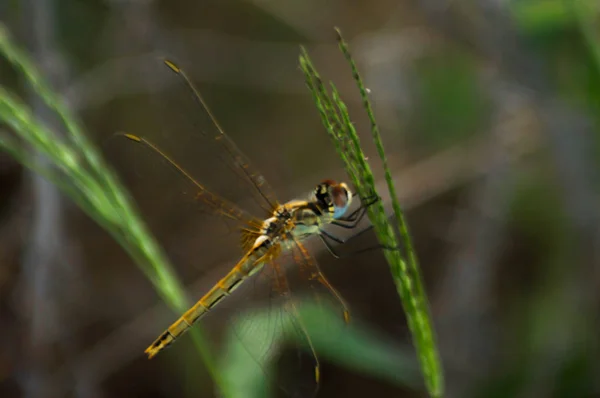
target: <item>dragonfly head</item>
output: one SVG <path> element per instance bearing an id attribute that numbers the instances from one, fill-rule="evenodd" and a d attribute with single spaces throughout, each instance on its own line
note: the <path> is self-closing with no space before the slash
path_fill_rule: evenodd
<path id="1" fill-rule="evenodd" d="M 345 183 L 338 183 L 332 180 L 325 180 L 318 185 L 315 190 L 315 197 L 318 202 L 333 215 L 333 219 L 339 219 L 344 215 L 350 206 L 352 199 L 352 194 Z"/>

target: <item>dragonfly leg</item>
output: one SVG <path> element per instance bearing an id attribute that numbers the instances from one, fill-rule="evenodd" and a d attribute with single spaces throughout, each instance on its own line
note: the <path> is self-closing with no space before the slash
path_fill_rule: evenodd
<path id="1" fill-rule="evenodd" d="M 334 225 L 348 229 L 352 229 L 356 227 L 364 217 L 366 213 L 367 208 L 380 200 L 378 196 L 374 195 L 374 196 L 361 201 L 361 206 L 346 217 L 341 219 L 335 220 L 330 224 Z"/>
<path id="2" fill-rule="evenodd" d="M 323 235 L 319 234 L 319 237 L 323 243 L 326 248 L 333 257 L 337 259 L 342 258 L 325 238 Z"/>
<path id="3" fill-rule="evenodd" d="M 341 258 L 355 255 L 370 251 L 377 250 L 398 250 L 398 247 L 393 247 L 382 245 L 377 245 L 341 254 L 332 246 L 328 239 L 342 245 L 346 243 L 367 231 L 371 230 L 374 226 L 369 226 L 371 227 L 366 228 L 353 236 L 347 239 L 342 239 L 335 236 L 321 229 L 319 236 L 321 240 L 324 244 L 327 249 L 334 258 Z"/>
<path id="4" fill-rule="evenodd" d="M 399 250 L 395 247 L 391 247 L 380 245 L 369 247 L 345 253 L 339 253 L 323 235 L 319 235 L 320 238 L 328 251 L 334 258 L 339 259 L 344 258 L 371 251 L 376 250 Z"/>
<path id="5" fill-rule="evenodd" d="M 345 239 L 344 239 L 337 237 L 329 232 L 322 230 L 319 232 L 327 238 L 335 242 L 340 244 L 344 244 L 356 238 L 373 229 L 375 227 L 372 225 L 368 226 L 368 227 Z"/>
<path id="6" fill-rule="evenodd" d="M 333 225 L 347 229 L 352 229 L 356 227 L 364 217 L 366 213 L 366 208 L 362 206 L 350 215 L 353 216 L 353 219 L 347 219 L 335 220 L 330 223 Z"/>

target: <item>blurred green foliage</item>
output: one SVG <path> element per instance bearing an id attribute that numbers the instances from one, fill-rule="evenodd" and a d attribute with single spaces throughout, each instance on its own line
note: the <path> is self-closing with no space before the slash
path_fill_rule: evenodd
<path id="1" fill-rule="evenodd" d="M 341 365 L 360 374 L 365 374 L 382 379 L 394 384 L 419 388 L 418 371 L 414 360 L 394 344 L 358 322 L 345 323 L 337 310 L 321 302 L 303 300 L 298 303 L 298 312 L 321 362 L 327 361 Z M 277 381 L 265 378 L 264 368 L 269 370 L 268 374 L 276 375 L 277 357 L 270 357 L 270 354 L 276 354 L 288 344 L 292 346 L 305 343 L 296 339 L 297 335 L 289 314 L 283 310 L 277 320 L 284 325 L 281 335 L 272 336 L 272 331 L 260 328 L 268 328 L 273 322 L 273 312 L 269 308 L 246 314 L 230 329 L 227 339 L 227 348 L 221 360 L 221 370 L 233 396 L 238 397 L 257 398 L 271 396 L 271 388 L 277 385 Z M 248 347 L 261 347 L 264 351 L 258 355 L 249 353 Z M 254 331 L 242 336 L 235 330 Z M 306 389 L 315 388 L 314 384 L 307 383 Z M 307 355 L 311 355 L 309 347 L 304 346 Z M 265 336 L 275 337 L 264 342 Z M 258 362 L 256 358 L 264 358 L 266 361 Z M 273 353 L 268 352 L 276 347 Z"/>
<path id="2" fill-rule="evenodd" d="M 459 142 L 463 142 L 482 130 L 487 120 L 491 107 L 486 98 L 486 92 L 480 85 L 475 60 L 458 51 L 450 51 L 421 58 L 414 65 L 417 84 L 417 111 L 411 124 L 415 143 L 421 147 L 429 153 L 446 148 Z"/>
<path id="3" fill-rule="evenodd" d="M 576 24 L 576 17 L 570 9 L 571 7 L 566 0 L 512 0 L 512 7 L 513 15 L 520 28 L 529 33 L 556 33 L 562 29 L 571 27 Z"/>
<path id="4" fill-rule="evenodd" d="M 513 0 L 512 9 L 519 31 L 535 45 L 535 49 L 552 75 L 552 80 L 566 100 L 581 108 L 589 110 L 587 114 L 600 127 L 600 34 L 600 2 L 593 0 Z M 596 134 L 594 138 L 596 154 L 600 155 L 600 135 Z"/>

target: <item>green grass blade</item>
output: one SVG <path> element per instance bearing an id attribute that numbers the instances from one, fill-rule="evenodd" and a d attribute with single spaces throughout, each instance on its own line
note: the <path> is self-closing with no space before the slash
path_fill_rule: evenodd
<path id="1" fill-rule="evenodd" d="M 343 38 L 339 29 L 336 29 L 339 46 L 346 59 L 350 65 L 354 79 L 357 84 L 363 104 L 370 121 L 372 137 L 383 165 L 386 180 L 393 209 L 407 255 L 408 275 L 397 274 L 397 278 L 409 278 L 412 282 L 413 291 L 411 295 L 414 302 L 416 330 L 412 330 L 413 335 L 417 335 L 418 348 L 429 390 L 432 395 L 438 396 L 443 393 L 443 374 L 435 342 L 429 307 L 416 254 L 412 242 L 408 226 L 399 202 L 382 142 L 367 91 L 346 43 Z"/>
<path id="2" fill-rule="evenodd" d="M 94 172 L 100 172 L 95 176 L 102 181 L 104 174 L 101 172 L 106 169 L 100 156 L 83 132 L 76 119 L 69 109 L 40 74 L 32 61 L 26 53 L 21 50 L 10 41 L 9 36 L 4 27 L 0 23 L 0 52 L 11 64 L 15 69 L 22 73 L 35 92 L 45 103 L 52 110 L 54 110 L 66 129 L 66 137 L 73 140 L 73 142 L 78 148 L 84 160 L 88 162 Z"/>
<path id="3" fill-rule="evenodd" d="M 188 308 L 184 290 L 163 253 L 159 248 L 138 215 L 136 209 L 110 169 L 104 162 L 96 149 L 87 138 L 71 113 L 41 76 L 28 56 L 11 42 L 7 33 L 0 24 L 0 52 L 18 71 L 22 72 L 33 89 L 58 116 L 64 125 L 66 138 L 61 139 L 35 118 L 30 109 L 0 86 L 0 120 L 8 125 L 32 150 L 25 150 L 6 136 L 0 136 L 0 148 L 11 154 L 25 166 L 49 179 L 78 204 L 81 208 L 110 233 L 129 254 L 152 283 L 165 302 L 179 314 Z M 206 339 L 198 326 L 190 331 L 200 354 L 218 388 L 224 392 L 225 388 L 218 373 Z M 49 163 L 43 165 L 35 160 L 37 156 L 45 157 Z"/>
<path id="4" fill-rule="evenodd" d="M 85 212 L 95 212 L 94 206 L 72 186 L 70 185 L 68 180 L 62 179 L 55 173 L 42 164 L 29 153 L 18 143 L 0 131 L 0 148 L 3 149 L 24 166 L 47 179 L 57 186 L 77 203 L 81 207 L 87 210 Z M 95 215 L 99 215 L 96 211 Z M 1 115 L 0 120 L 2 120 Z"/>
<path id="5" fill-rule="evenodd" d="M 600 71 L 600 39 L 598 35 L 597 21 L 600 14 L 600 7 L 597 2 L 589 0 L 575 0 L 571 2 L 563 2 L 564 7 L 570 7 L 569 11 L 574 15 L 579 30 L 584 42 L 588 48 L 595 67 L 597 71 Z"/>
<path id="6" fill-rule="evenodd" d="M 341 50 L 349 62 L 371 124 L 372 135 L 385 171 L 385 177 L 390 194 L 395 215 L 407 254 L 406 261 L 398 250 L 385 250 L 384 254 L 387 260 L 407 317 L 407 321 L 413 337 L 427 388 L 431 395 L 437 397 L 443 395 L 443 374 L 434 337 L 429 307 L 423 286 L 417 260 L 406 224 L 397 197 L 381 140 L 367 93 L 347 46 L 337 31 Z M 306 51 L 302 49 L 300 65 L 305 75 L 307 84 L 312 94 L 326 129 L 337 151 L 345 165 L 347 171 L 359 194 L 363 198 L 369 197 L 376 193 L 374 176 L 361 148 L 360 141 L 347 109 L 334 85 L 331 85 L 331 96 L 326 90 Z M 387 217 L 382 202 L 377 202 L 368 209 L 368 214 L 380 243 L 386 247 L 400 247 L 396 234 Z"/>

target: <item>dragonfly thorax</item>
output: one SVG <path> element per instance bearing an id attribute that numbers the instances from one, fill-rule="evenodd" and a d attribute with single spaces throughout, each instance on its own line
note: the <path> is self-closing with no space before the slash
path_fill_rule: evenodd
<path id="1" fill-rule="evenodd" d="M 343 216 L 349 207 L 353 196 L 345 183 L 337 183 L 331 180 L 325 180 L 316 187 L 309 200 L 295 200 L 276 207 L 271 216 L 263 221 L 259 236 L 255 242 L 255 247 L 262 246 L 271 246 L 275 244 L 283 244 L 294 239 L 300 240 L 319 233 L 321 227 Z"/>
<path id="2" fill-rule="evenodd" d="M 295 227 L 295 212 L 302 207 L 306 202 L 295 204 L 289 203 L 280 205 L 273 211 L 272 216 L 263 221 L 260 231 L 260 236 L 257 240 L 263 245 L 267 239 L 270 244 L 276 243 L 282 239 L 285 239 Z"/>

